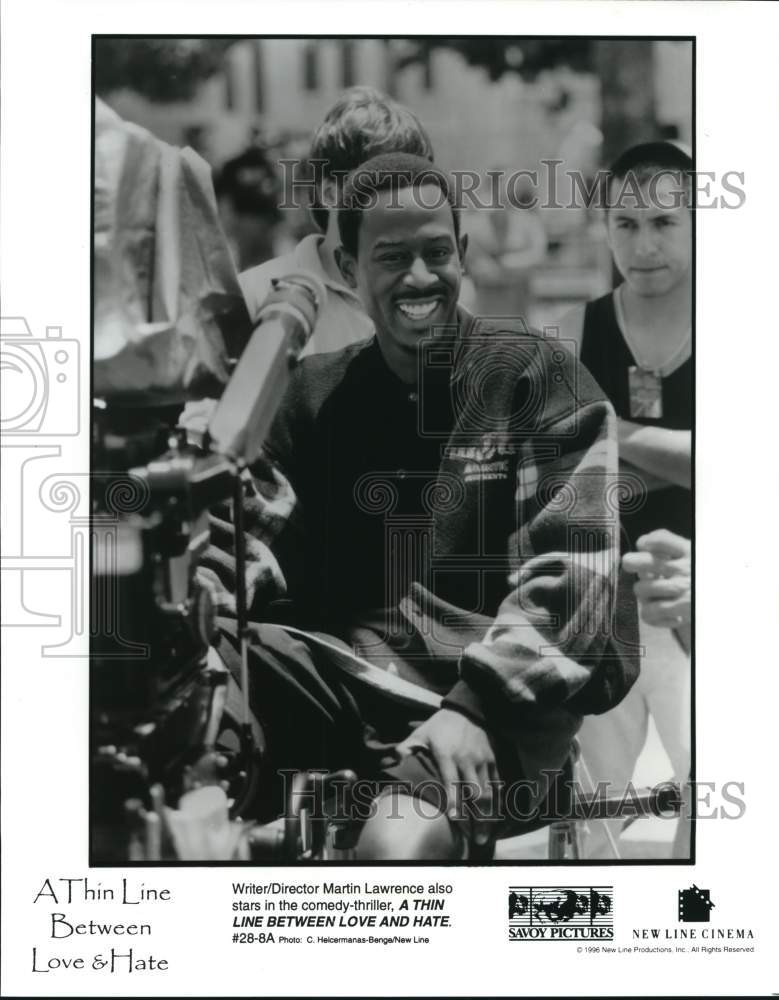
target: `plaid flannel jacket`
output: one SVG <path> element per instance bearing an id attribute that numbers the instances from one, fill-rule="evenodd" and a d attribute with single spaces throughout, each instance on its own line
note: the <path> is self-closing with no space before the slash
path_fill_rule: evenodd
<path id="1" fill-rule="evenodd" d="M 562 345 L 528 333 L 523 324 L 478 320 L 461 311 L 460 333 L 452 341 L 452 391 L 459 400 L 455 427 L 442 454 L 438 483 L 446 493 L 451 484 L 464 483 L 461 506 L 471 502 L 468 486 L 507 469 L 505 488 L 513 495 L 512 516 L 499 526 L 506 540 L 505 591 L 495 613 L 487 616 L 459 609 L 437 594 L 429 579 L 413 582 L 398 609 L 410 621 L 426 620 L 424 646 L 432 656 L 457 649 L 457 674 L 442 692 L 444 704 L 483 724 L 492 720 L 523 719 L 525 727 L 557 728 L 567 741 L 577 728 L 582 714 L 604 712 L 622 699 L 638 674 L 635 611 L 628 584 L 620 584 L 616 427 L 613 409 L 587 372 Z M 250 605 L 259 618 L 266 603 L 288 594 L 288 568 L 276 545 L 303 516 L 288 463 L 277 464 L 265 457 L 246 474 L 247 581 Z M 305 360 L 296 372 L 278 418 L 289 455 L 312 447 L 299 428 L 314 424 L 334 389 L 376 349 L 375 341 Z M 199 571 L 215 592 L 219 613 L 234 614 L 233 537 L 229 509 L 212 516 L 212 545 Z M 459 511 L 436 513 L 436 548 L 457 554 Z M 485 376 L 489 377 L 489 400 L 484 399 Z"/>

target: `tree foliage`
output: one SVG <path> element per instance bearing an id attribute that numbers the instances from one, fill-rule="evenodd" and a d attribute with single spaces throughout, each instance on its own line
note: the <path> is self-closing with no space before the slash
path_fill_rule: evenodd
<path id="1" fill-rule="evenodd" d="M 538 39 L 506 36 L 498 37 L 440 37 L 408 40 L 408 50 L 397 64 L 399 68 L 428 60 L 433 49 L 447 48 L 458 52 L 469 65 L 483 68 L 494 83 L 508 73 L 515 73 L 531 83 L 542 71 L 565 67 L 577 72 L 593 72 L 601 82 L 603 155 L 607 163 L 624 148 L 653 136 L 656 126 L 652 81 L 653 59 L 651 39 L 567 38 Z M 563 89 L 560 96 L 559 110 L 565 107 L 567 96 Z"/>
<path id="2" fill-rule="evenodd" d="M 503 36 L 499 38 L 480 36 L 476 37 L 440 37 L 413 40 L 415 48 L 400 60 L 400 67 L 427 59 L 431 50 L 438 48 L 448 48 L 458 52 L 471 65 L 485 69 L 491 81 L 497 81 L 506 73 L 518 73 L 523 79 L 534 80 L 541 71 L 563 66 L 582 72 L 593 70 L 593 42 L 586 38 L 531 39 L 520 37 Z"/>
<path id="3" fill-rule="evenodd" d="M 198 85 L 222 69 L 225 49 L 233 43 L 233 39 L 207 38 L 154 39 L 96 38 L 94 47 L 96 92 L 101 95 L 123 88 L 133 89 L 153 101 L 161 102 L 190 100 L 195 94 Z"/>

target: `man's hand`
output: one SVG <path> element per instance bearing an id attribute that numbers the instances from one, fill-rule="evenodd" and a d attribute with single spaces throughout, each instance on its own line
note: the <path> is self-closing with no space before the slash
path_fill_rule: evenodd
<path id="1" fill-rule="evenodd" d="M 640 580 L 633 587 L 640 606 L 642 618 L 649 624 L 662 627 L 676 628 L 689 625 L 691 617 L 691 544 L 688 540 L 665 529 L 659 529 L 640 538 L 636 544 L 637 552 L 625 554 L 622 564 L 626 571 L 637 574 Z"/>
<path id="2" fill-rule="evenodd" d="M 416 746 L 423 746 L 429 749 L 443 779 L 449 819 L 455 820 L 472 818 L 474 837 L 477 844 L 484 844 L 488 838 L 488 820 L 480 817 L 489 815 L 492 792 L 489 782 L 497 782 L 499 778 L 494 753 L 485 731 L 460 713 L 449 709 L 441 709 L 412 733 L 396 750 L 402 756 L 408 753 Z M 456 806 L 462 797 L 458 793 L 458 783 L 466 783 L 477 793 L 471 798 L 475 805 L 467 810 L 468 815 L 463 816 Z"/>

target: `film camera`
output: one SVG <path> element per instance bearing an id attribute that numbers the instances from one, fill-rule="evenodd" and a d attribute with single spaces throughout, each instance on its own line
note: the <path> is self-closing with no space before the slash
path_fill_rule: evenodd
<path id="1" fill-rule="evenodd" d="M 287 384 L 289 372 L 312 331 L 324 290 L 316 276 L 298 273 L 278 281 L 260 313 L 259 322 L 209 420 L 203 439 L 196 445 L 176 426 L 181 406 L 134 406 L 116 395 L 95 400 L 93 428 L 93 565 L 91 687 L 91 853 L 94 863 L 172 859 L 194 860 L 275 857 L 294 860 L 320 849 L 325 830 L 307 825 L 293 801 L 283 821 L 264 826 L 253 819 L 265 751 L 262 733 L 250 710 L 241 473 L 257 456 Z M 240 648 L 233 669 L 213 650 L 217 619 L 209 590 L 196 574 L 197 565 L 209 543 L 208 508 L 232 499 L 235 524 L 237 634 Z M 292 784 L 297 799 L 310 780 L 327 781 L 327 776 L 300 776 Z"/>

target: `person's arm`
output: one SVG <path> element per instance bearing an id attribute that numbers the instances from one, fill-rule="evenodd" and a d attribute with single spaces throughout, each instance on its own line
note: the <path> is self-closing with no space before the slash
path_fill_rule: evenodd
<path id="1" fill-rule="evenodd" d="M 611 662 L 603 669 L 603 654 L 614 638 L 619 536 L 614 496 L 617 478 L 614 412 L 586 371 L 567 353 L 560 385 L 548 362 L 553 347 L 539 340 L 540 359 L 545 369 L 546 384 L 530 384 L 529 393 L 546 395 L 545 427 L 525 435 L 518 461 L 515 522 L 519 527 L 507 540 L 516 571 L 511 575 L 509 592 L 484 640 L 467 646 L 460 659 L 460 679 L 442 700 L 442 709 L 414 731 L 400 751 L 421 742 L 434 756 L 451 797 L 457 778 L 478 788 L 478 801 L 488 802 L 496 760 L 487 733 L 507 727 L 518 734 L 526 773 L 543 780 L 545 769 L 559 766 L 558 750 L 577 727 L 571 721 L 584 711 L 602 711 L 619 701 L 638 674 L 610 650 Z M 538 733 L 550 733 L 540 741 L 552 747 L 539 753 Z M 477 842 L 485 836 L 484 824 L 476 823 Z M 538 365 L 533 367 L 529 382 L 539 378 Z"/>
<path id="2" fill-rule="evenodd" d="M 621 458 L 619 465 L 623 494 L 623 502 L 627 503 L 631 495 L 640 496 L 657 490 L 669 488 L 669 481 L 661 476 L 655 475 Z"/>
<path id="3" fill-rule="evenodd" d="M 666 481 L 671 484 L 691 488 L 691 432 L 686 430 L 675 430 L 638 424 L 624 419 L 618 419 L 617 426 L 620 458 L 634 466 Z"/>
<path id="4" fill-rule="evenodd" d="M 518 473 L 516 532 L 511 539 L 511 551 L 518 565 L 510 581 L 512 587 L 484 641 L 467 646 L 461 658 L 460 680 L 444 699 L 443 706 L 462 711 L 476 721 L 492 715 L 523 717 L 571 705 L 592 679 L 614 637 L 619 560 L 615 489 L 618 479 L 614 412 L 585 370 L 570 359 L 566 383 L 553 389 L 551 379 L 545 389 L 557 396 L 556 418 L 523 446 Z M 601 711 L 620 700 L 636 676 L 618 656 L 607 674 L 599 674 L 597 681 L 605 689 L 586 698 Z"/>
<path id="5" fill-rule="evenodd" d="M 646 427 L 617 417 L 617 433 L 619 445 L 620 470 L 624 473 L 624 485 L 626 489 L 651 492 L 673 484 L 690 488 L 691 478 L 691 435 L 689 431 L 674 431 L 661 428 Z M 583 333 L 585 306 L 577 306 L 562 316 L 557 322 L 559 342 L 579 356 Z"/>

